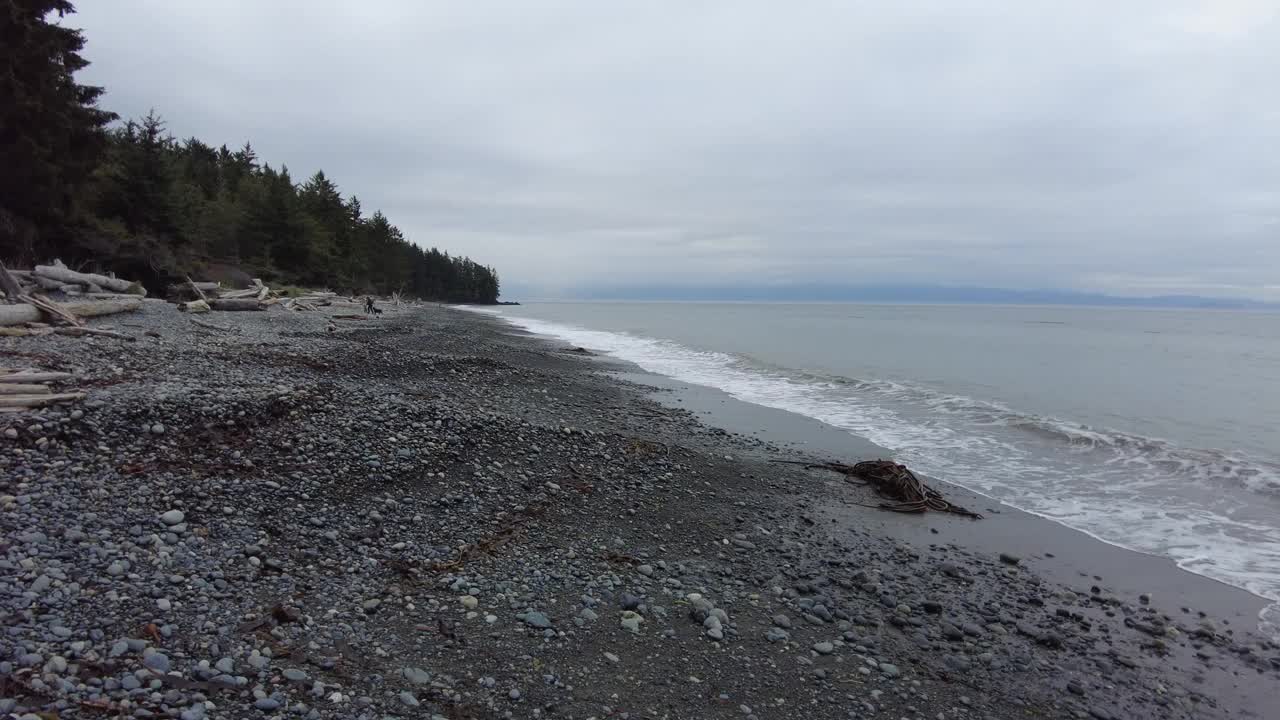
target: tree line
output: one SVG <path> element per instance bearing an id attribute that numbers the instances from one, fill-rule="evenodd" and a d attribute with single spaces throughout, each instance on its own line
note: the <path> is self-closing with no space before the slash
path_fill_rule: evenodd
<path id="1" fill-rule="evenodd" d="M 121 123 L 116 115 L 96 107 L 104 89 L 75 84 L 73 74 L 88 64 L 79 53 L 84 44 L 83 34 L 60 23 L 74 8 L 67 0 L 0 0 L 0 177 L 0 255 L 21 264 L 58 257 L 71 264 L 88 264 L 157 286 L 188 275 L 214 276 L 246 273 L 275 285 L 322 286 L 357 293 L 402 293 L 420 298 L 482 303 L 496 303 L 500 285 L 495 271 L 470 259 L 416 246 L 379 210 L 367 215 L 356 195 L 344 198 L 335 183 L 321 171 L 296 184 L 287 167 L 262 163 L 249 143 L 236 150 L 207 144 L 196 138 L 176 140 L 155 113 Z"/>

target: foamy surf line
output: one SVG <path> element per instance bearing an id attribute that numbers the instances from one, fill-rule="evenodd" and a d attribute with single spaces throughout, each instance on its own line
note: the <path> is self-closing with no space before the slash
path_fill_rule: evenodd
<path id="1" fill-rule="evenodd" d="M 1006 407 L 969 398 L 929 395 L 922 389 L 882 380 L 860 381 L 757 367 L 731 354 L 697 350 L 669 341 L 560 324 L 490 311 L 485 312 L 522 329 L 615 356 L 648 371 L 688 383 L 716 388 L 739 400 L 812 417 L 893 450 L 896 456 L 923 472 L 1129 550 L 1170 558 L 1185 570 L 1240 588 L 1274 602 L 1261 612 L 1259 627 L 1264 633 L 1280 639 L 1280 537 L 1280 528 L 1229 517 L 1192 498 L 1169 497 L 1162 508 L 1151 507 L 1152 492 L 1171 480 L 1160 473 L 1177 472 L 1185 460 L 1163 462 L 1129 450 L 1144 447 L 1165 448 L 1165 441 L 1097 431 L 1053 419 L 1022 415 Z M 1056 441 L 1068 436 L 1074 449 L 1063 458 L 1048 460 L 1036 451 L 1035 442 L 1020 442 L 986 429 L 1015 427 L 1025 422 Z M 968 410 L 977 420 L 960 421 L 955 413 Z M 1276 479 L 1265 477 L 1263 485 L 1272 489 Z M 928 411 L 911 414 L 904 409 Z"/>

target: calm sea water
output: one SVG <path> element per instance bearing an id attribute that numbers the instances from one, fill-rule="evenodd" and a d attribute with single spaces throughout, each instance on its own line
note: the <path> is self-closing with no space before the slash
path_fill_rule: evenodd
<path id="1" fill-rule="evenodd" d="M 1182 567 L 1280 602 L 1280 313 L 1040 307 L 729 303 L 544 303 L 502 309 L 499 314 L 518 326 L 630 360 L 650 371 L 723 390 L 740 399 L 811 416 L 878 443 L 915 468 L 1129 548 L 1170 557 Z M 1280 636 L 1280 605 L 1271 606 L 1260 621 L 1265 632 Z"/>

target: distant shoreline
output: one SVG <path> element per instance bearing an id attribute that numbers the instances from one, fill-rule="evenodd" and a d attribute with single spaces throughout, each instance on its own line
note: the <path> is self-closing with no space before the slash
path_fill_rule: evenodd
<path id="1" fill-rule="evenodd" d="M 1151 305 L 1114 303 L 1108 304 L 1015 302 L 875 300 L 781 299 L 732 299 L 636 298 L 568 298 L 524 297 L 521 302 L 500 302 L 495 305 L 523 305 L 539 303 L 553 304 L 598 303 L 636 304 L 641 303 L 668 304 L 680 303 L 701 304 L 783 304 L 806 305 L 857 305 L 882 306 L 1048 308 L 1153 310 L 1236 311 L 1266 313 L 1280 312 L 1280 303 L 1262 303 L 1254 305 Z"/>

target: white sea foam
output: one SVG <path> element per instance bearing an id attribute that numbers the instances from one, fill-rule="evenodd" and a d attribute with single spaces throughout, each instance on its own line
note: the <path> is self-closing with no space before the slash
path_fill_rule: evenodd
<path id="1" fill-rule="evenodd" d="M 1271 498 L 1280 493 L 1280 468 L 1218 451 L 1180 447 L 1172 443 L 1018 412 L 1004 405 L 885 380 L 841 378 L 760 366 L 726 353 L 696 350 L 673 342 L 621 333 L 600 331 L 499 313 L 504 319 L 531 332 L 551 336 L 631 361 L 648 371 L 721 390 L 738 399 L 809 416 L 868 439 L 894 451 L 896 457 L 930 475 L 952 482 L 1130 549 L 1170 557 L 1185 569 L 1280 602 L 1280 529 L 1216 491 L 1223 483 Z M 1259 627 L 1280 639 L 1280 603 L 1264 610 Z"/>

